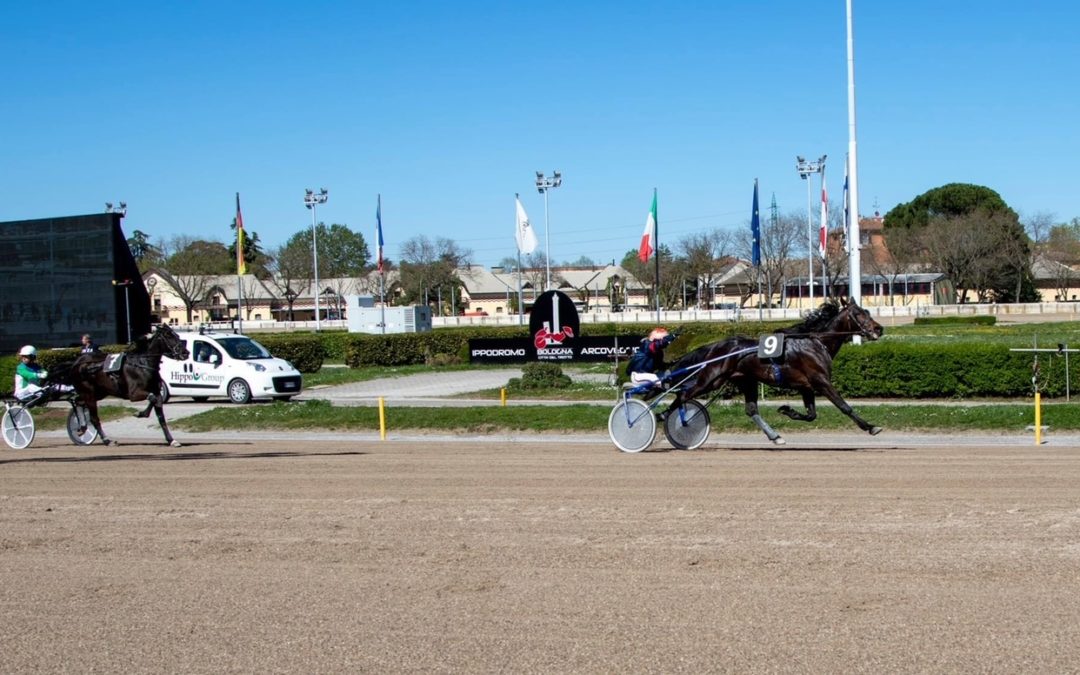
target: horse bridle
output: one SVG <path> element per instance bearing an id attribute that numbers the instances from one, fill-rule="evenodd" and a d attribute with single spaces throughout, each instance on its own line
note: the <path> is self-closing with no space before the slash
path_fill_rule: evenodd
<path id="1" fill-rule="evenodd" d="M 852 334 L 857 334 L 869 338 L 876 336 L 876 331 L 867 327 L 866 320 L 869 320 L 872 324 L 873 320 L 869 315 L 869 314 L 860 308 L 860 312 L 852 317 L 859 329 L 858 333 L 854 332 Z"/>

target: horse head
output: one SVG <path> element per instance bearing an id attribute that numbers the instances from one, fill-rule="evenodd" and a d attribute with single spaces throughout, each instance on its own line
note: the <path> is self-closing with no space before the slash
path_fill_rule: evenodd
<path id="1" fill-rule="evenodd" d="M 837 316 L 838 325 L 851 332 L 856 333 L 871 341 L 879 339 L 883 333 L 883 327 L 872 317 L 868 311 L 857 304 L 853 298 L 846 298 L 841 300 L 842 309 Z"/>
<path id="2" fill-rule="evenodd" d="M 190 355 L 185 343 L 171 327 L 165 324 L 160 324 L 151 340 L 151 344 L 159 353 L 172 359 L 178 361 L 187 359 Z"/>

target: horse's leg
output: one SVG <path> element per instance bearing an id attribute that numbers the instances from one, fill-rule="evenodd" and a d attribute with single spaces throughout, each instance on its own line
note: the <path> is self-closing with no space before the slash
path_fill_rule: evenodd
<path id="1" fill-rule="evenodd" d="M 786 442 L 760 415 L 758 411 L 757 394 L 757 390 L 758 382 L 753 378 L 742 378 L 739 383 L 739 387 L 742 391 L 745 401 L 745 411 L 747 415 L 763 432 L 771 442 L 778 445 L 782 445 Z"/>
<path id="2" fill-rule="evenodd" d="M 813 422 L 816 418 L 816 412 L 815 395 L 812 390 L 806 389 L 801 392 L 806 413 L 802 413 L 787 405 L 783 405 L 778 408 L 778 412 L 796 421 Z"/>
<path id="3" fill-rule="evenodd" d="M 159 407 L 157 404 L 158 396 L 153 393 L 149 393 L 147 399 L 147 406 L 142 411 L 138 412 L 136 416 L 139 418 L 145 418 L 149 417 L 150 411 Z"/>
<path id="4" fill-rule="evenodd" d="M 862 430 L 867 432 L 871 435 L 876 435 L 882 432 L 882 428 L 871 424 L 861 418 L 845 400 L 838 393 L 831 383 L 826 383 L 818 388 L 820 393 L 827 397 L 833 405 L 856 423 Z"/>
<path id="5" fill-rule="evenodd" d="M 181 443 L 174 439 L 167 424 L 163 410 L 163 406 L 159 398 L 151 394 L 152 400 L 151 407 L 153 407 L 156 414 L 159 425 L 163 432 L 167 443 L 173 447 L 181 447 Z"/>
<path id="6" fill-rule="evenodd" d="M 89 414 L 91 423 L 96 430 L 101 441 L 106 446 L 110 445 L 114 442 L 107 437 L 101 425 L 96 397 L 91 393 L 83 397 Z"/>

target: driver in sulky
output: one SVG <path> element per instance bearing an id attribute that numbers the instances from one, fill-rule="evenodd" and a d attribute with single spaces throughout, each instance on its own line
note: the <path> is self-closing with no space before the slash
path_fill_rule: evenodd
<path id="1" fill-rule="evenodd" d="M 660 379 L 658 374 L 666 367 L 664 361 L 664 349 L 674 341 L 676 336 L 670 334 L 666 328 L 658 327 L 651 331 L 647 338 L 643 339 L 639 347 L 631 357 L 627 366 L 627 372 L 632 382 L 636 384 L 648 382 L 657 385 Z"/>
<path id="2" fill-rule="evenodd" d="M 34 403 L 60 393 L 69 393 L 75 390 L 70 385 L 54 384 L 45 384 L 49 373 L 36 361 L 37 351 L 33 345 L 26 345 L 19 350 L 20 363 L 16 366 L 14 396 L 21 401 L 28 403 Z"/>

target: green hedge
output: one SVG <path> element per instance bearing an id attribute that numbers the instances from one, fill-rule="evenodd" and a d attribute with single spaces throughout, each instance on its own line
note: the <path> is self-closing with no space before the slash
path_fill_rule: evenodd
<path id="1" fill-rule="evenodd" d="M 1007 346 L 975 342 L 940 344 L 916 344 L 885 341 L 865 344 L 858 347 L 847 345 L 842 348 L 833 363 L 833 383 L 844 396 L 855 397 L 921 398 L 1016 397 L 1032 395 L 1032 353 L 1010 352 Z M 1039 360 L 1040 372 L 1040 390 L 1048 396 L 1063 396 L 1066 388 L 1064 358 L 1042 353 Z M 1070 383 L 1080 384 L 1076 358 L 1070 362 Z"/>
<path id="2" fill-rule="evenodd" d="M 314 373 L 320 369 L 326 357 L 326 346 L 330 340 L 324 340 L 324 335 L 311 333 L 280 333 L 278 334 L 261 334 L 257 336 L 257 341 L 265 347 L 276 357 L 284 359 L 292 363 L 301 373 Z"/>

